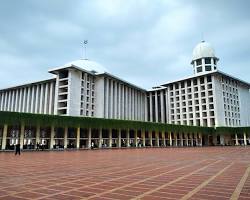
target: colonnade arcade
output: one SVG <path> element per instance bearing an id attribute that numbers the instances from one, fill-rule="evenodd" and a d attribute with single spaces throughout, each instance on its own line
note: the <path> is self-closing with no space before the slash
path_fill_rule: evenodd
<path id="1" fill-rule="evenodd" d="M 222 145 L 243 145 L 250 145 L 250 127 L 204 127 L 177 125 L 158 123 L 123 120 L 117 120 L 97 118 L 72 117 L 66 116 L 45 115 L 24 113 L 4 112 L 0 112 L 0 150 L 14 150 L 16 144 L 20 144 L 21 149 L 35 149 L 38 147 L 44 149 L 80 149 L 103 148 L 159 147 L 205 146 Z"/>
<path id="2" fill-rule="evenodd" d="M 13 150 L 16 144 L 20 143 L 21 149 L 36 149 L 38 145 L 44 149 L 79 149 L 102 148 L 150 147 L 184 146 L 202 146 L 202 133 L 183 133 L 159 131 L 147 131 L 140 129 L 115 129 L 91 128 L 69 127 L 58 127 L 52 126 L 48 127 L 27 125 L 23 124 L 19 125 L 11 125 L 5 124 L 0 126 L 0 144 L 1 150 Z"/>

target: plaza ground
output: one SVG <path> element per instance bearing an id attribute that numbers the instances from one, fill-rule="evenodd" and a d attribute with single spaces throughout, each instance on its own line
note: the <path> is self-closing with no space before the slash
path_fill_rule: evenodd
<path id="1" fill-rule="evenodd" d="M 161 199 L 210 199 L 214 200 L 219 199 L 250 199 L 250 147 L 191 147 L 187 148 L 161 148 L 127 149 L 93 150 L 67 151 L 22 152 L 21 156 L 16 156 L 11 152 L 0 152 L 0 200 L 39 199 L 54 200 L 58 199 L 62 200 L 93 199 Z"/>

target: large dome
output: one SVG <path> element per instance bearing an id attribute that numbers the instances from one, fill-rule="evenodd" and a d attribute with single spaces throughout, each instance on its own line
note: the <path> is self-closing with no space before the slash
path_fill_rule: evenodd
<path id="1" fill-rule="evenodd" d="M 81 60 L 76 60 L 68 63 L 64 65 L 67 66 L 73 65 L 88 71 L 94 71 L 98 73 L 102 73 L 107 72 L 107 69 L 105 67 L 98 63 L 93 61 L 91 61 L 87 59 L 79 59 Z"/>
<path id="2" fill-rule="evenodd" d="M 213 57 L 217 57 L 215 56 L 215 52 L 214 50 L 210 44 L 204 41 L 203 41 L 196 45 L 196 46 L 193 51 L 193 54 L 192 61 L 202 58 L 206 58 L 206 57 L 210 58 Z"/>

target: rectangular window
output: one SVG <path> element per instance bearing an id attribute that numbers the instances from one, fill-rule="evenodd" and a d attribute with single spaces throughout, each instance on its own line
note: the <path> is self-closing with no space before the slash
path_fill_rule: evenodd
<path id="1" fill-rule="evenodd" d="M 211 64 L 211 58 L 205 58 L 205 64 Z"/>
<path id="2" fill-rule="evenodd" d="M 211 71 L 211 66 L 209 65 L 207 66 L 205 66 L 205 71 Z"/>
<path id="3" fill-rule="evenodd" d="M 202 64 L 202 60 L 201 59 L 197 59 L 199 60 L 196 60 L 196 64 L 197 66 Z"/>
<path id="4" fill-rule="evenodd" d="M 201 67 L 197 67 L 197 73 L 202 72 L 202 67 L 200 66 Z"/>

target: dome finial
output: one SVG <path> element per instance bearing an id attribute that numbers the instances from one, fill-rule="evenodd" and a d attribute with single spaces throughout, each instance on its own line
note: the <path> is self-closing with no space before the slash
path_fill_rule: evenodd
<path id="1" fill-rule="evenodd" d="M 83 44 L 83 53 L 82 51 L 83 55 L 83 60 L 87 60 L 86 49 L 87 43 L 88 45 L 88 40 L 84 40 L 84 42 L 80 42 Z"/>

